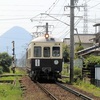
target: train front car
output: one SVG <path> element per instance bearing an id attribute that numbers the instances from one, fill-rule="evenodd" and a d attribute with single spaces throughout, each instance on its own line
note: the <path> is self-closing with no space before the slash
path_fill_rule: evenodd
<path id="1" fill-rule="evenodd" d="M 56 79 L 61 77 L 62 65 L 62 41 L 59 39 L 55 38 L 48 36 L 50 37 L 42 36 L 44 37 L 39 37 L 32 40 L 33 41 L 29 44 L 28 51 L 28 67 L 30 67 L 30 77 L 34 80 L 43 78 L 43 79 L 47 78 L 45 79 Z"/>

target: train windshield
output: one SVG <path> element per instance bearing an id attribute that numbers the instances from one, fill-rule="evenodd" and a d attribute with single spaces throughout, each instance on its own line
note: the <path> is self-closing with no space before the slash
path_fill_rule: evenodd
<path id="1" fill-rule="evenodd" d="M 45 57 L 50 57 L 50 47 L 44 47 L 44 54 L 43 52 L 44 56 Z"/>
<path id="2" fill-rule="evenodd" d="M 60 47 L 53 47 L 52 50 L 52 56 L 55 57 L 59 57 L 60 55 Z"/>
<path id="3" fill-rule="evenodd" d="M 41 57 L 41 50 L 42 50 L 40 46 L 36 46 L 35 48 L 34 46 L 34 57 Z"/>

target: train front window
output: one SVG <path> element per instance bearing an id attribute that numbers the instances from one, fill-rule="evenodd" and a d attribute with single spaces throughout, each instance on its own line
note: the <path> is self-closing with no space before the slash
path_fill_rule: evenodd
<path id="1" fill-rule="evenodd" d="M 43 53 L 44 57 L 50 57 L 50 47 L 44 47 L 44 52 Z"/>
<path id="2" fill-rule="evenodd" d="M 40 46 L 36 46 L 35 48 L 34 46 L 34 57 L 41 57 L 41 50 L 42 50 Z"/>
<path id="3" fill-rule="evenodd" d="M 60 55 L 60 47 L 53 47 L 52 50 L 52 56 L 55 57 L 59 57 Z"/>

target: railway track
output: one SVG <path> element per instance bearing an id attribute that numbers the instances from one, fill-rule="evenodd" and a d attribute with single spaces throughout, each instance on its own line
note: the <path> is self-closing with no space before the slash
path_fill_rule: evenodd
<path id="1" fill-rule="evenodd" d="M 65 88 L 63 88 L 57 84 L 53 83 L 54 84 L 48 83 L 37 83 L 38 86 L 47 94 L 48 94 L 49 97 L 53 100 L 74 100 L 72 99 L 77 100 L 84 100 L 82 99 L 80 97 L 76 96 L 68 91 L 65 90 Z M 87 99 L 83 99 L 85 100 Z"/>
<path id="2" fill-rule="evenodd" d="M 56 83 L 56 84 L 65 90 L 70 92 L 79 97 L 83 99 L 81 100 L 95 100 L 91 98 L 90 97 L 83 94 L 75 90 L 74 90 L 67 86 L 65 86 L 57 82 Z"/>
<path id="3" fill-rule="evenodd" d="M 53 100 L 58 100 L 54 95 L 45 88 L 38 82 L 36 83 L 48 96 Z"/>
<path id="4" fill-rule="evenodd" d="M 39 82 L 34 83 L 34 82 L 30 80 L 30 78 L 26 76 L 27 77 L 25 77 L 21 80 L 21 84 L 24 89 L 23 94 L 24 92 L 23 96 L 23 100 L 34 100 L 32 99 L 37 100 L 73 100 L 74 97 L 74 100 L 83 100 L 73 94 L 70 93 L 65 91 L 65 90 L 60 87 L 54 83 L 37 83 Z M 46 92 L 43 92 L 44 91 Z"/>
<path id="5" fill-rule="evenodd" d="M 82 92 L 79 92 L 75 90 L 74 89 L 69 87 L 70 86 L 66 86 L 66 84 L 58 83 L 59 82 L 53 83 L 43 83 L 35 82 L 35 83 L 32 81 L 31 80 L 28 76 L 24 76 L 23 80 L 22 81 L 24 88 L 25 92 L 24 90 L 24 96 L 23 94 L 24 99 L 22 100 L 29 100 L 27 99 L 32 100 L 34 99 L 35 100 L 44 100 L 45 97 L 45 100 L 74 100 L 72 99 L 76 100 L 100 100 L 96 98 L 97 99 L 95 99 L 93 98 L 95 97 L 91 98 L 92 96 L 89 97 L 88 93 L 87 95 L 82 94 Z M 39 99 L 36 99 L 37 98 L 39 97 Z"/>

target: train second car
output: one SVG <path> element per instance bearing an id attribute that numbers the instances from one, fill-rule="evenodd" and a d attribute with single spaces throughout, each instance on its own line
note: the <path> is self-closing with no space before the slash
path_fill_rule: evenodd
<path id="1" fill-rule="evenodd" d="M 49 79 L 56 79 L 61 77 L 62 65 L 62 41 L 59 39 L 52 37 L 47 34 L 48 36 L 45 35 L 45 36 L 38 37 L 32 40 L 28 47 L 27 52 L 27 66 L 30 77 L 34 80 L 40 79 L 42 78 L 46 79 L 44 78 Z"/>

